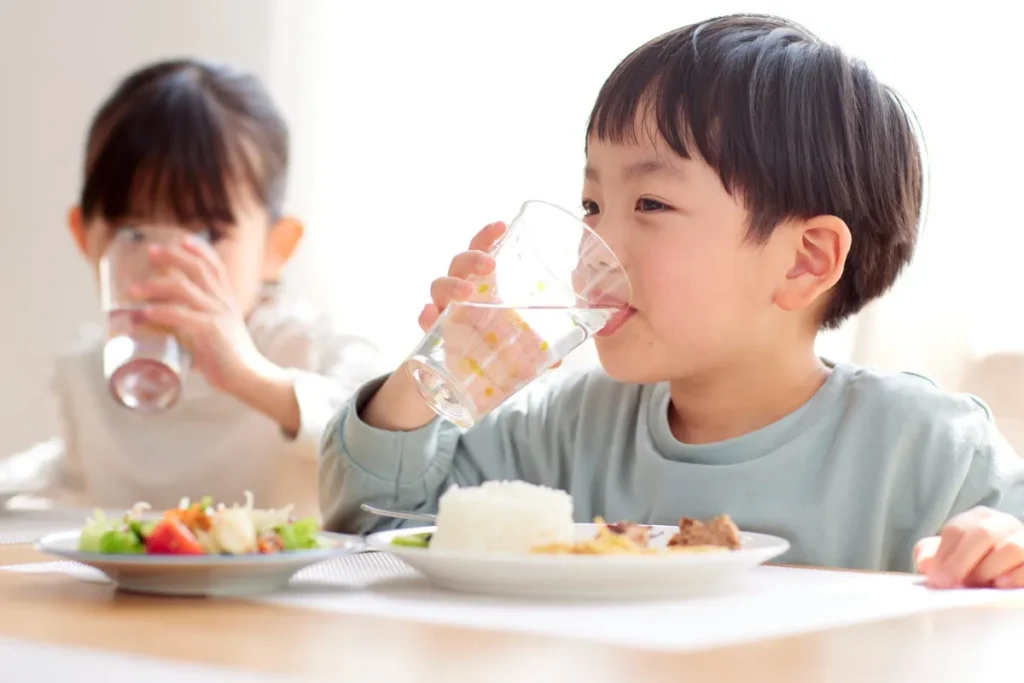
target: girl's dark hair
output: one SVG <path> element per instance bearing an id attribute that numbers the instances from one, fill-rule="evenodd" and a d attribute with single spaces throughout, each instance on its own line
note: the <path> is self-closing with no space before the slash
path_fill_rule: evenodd
<path id="1" fill-rule="evenodd" d="M 242 191 L 261 203 L 273 221 L 280 217 L 288 167 L 288 129 L 261 82 L 254 76 L 228 66 L 187 59 L 152 64 L 126 77 L 97 113 L 89 129 L 85 165 L 85 180 L 79 201 L 85 218 L 101 217 L 109 222 L 132 218 L 160 217 L 184 224 L 236 223 L 234 208 Z"/>
<path id="2" fill-rule="evenodd" d="M 842 278 L 833 290 L 821 324 L 833 328 L 890 288 L 915 251 L 923 191 L 923 162 L 911 115 L 896 92 L 880 82 L 863 62 L 851 58 L 795 23 L 777 17 L 733 14 L 684 27 L 652 40 L 625 58 L 604 84 L 592 110 L 587 135 L 615 143 L 634 142 L 651 126 L 680 157 L 698 156 L 716 170 L 726 190 L 743 199 L 750 214 L 749 237 L 763 243 L 783 221 L 833 214 L 846 222 L 853 238 Z"/>

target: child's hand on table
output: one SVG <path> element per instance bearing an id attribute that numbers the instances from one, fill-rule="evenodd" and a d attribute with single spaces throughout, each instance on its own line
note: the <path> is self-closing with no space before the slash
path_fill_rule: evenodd
<path id="1" fill-rule="evenodd" d="M 936 588 L 973 587 L 1024 588 L 1024 522 L 1009 514 L 984 507 L 978 507 L 956 516 L 944 526 L 939 536 L 924 538 L 914 548 L 914 558 L 918 571 L 925 575 L 929 584 Z"/>

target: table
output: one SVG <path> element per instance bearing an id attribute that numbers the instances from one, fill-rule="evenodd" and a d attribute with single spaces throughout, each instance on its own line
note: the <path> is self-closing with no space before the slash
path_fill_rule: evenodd
<path id="1" fill-rule="evenodd" d="M 19 544 L 17 545 L 0 545 L 0 566 L 50 561 L 53 559 L 35 550 L 32 544 Z"/>
<path id="2" fill-rule="evenodd" d="M 997 606 L 953 610 L 696 653 L 649 652 L 564 639 L 403 622 L 387 619 L 325 613 L 240 601 L 220 601 L 213 606 L 200 599 L 173 600 L 115 593 L 109 586 L 78 581 L 64 575 L 0 572 L 0 636 L 68 646 L 79 646 L 193 662 L 222 665 L 243 670 L 291 674 L 317 680 L 399 680 L 406 681 L 503 680 L 672 681 L 714 681 L 722 683 L 757 681 L 803 682 L 924 681 L 934 683 L 988 680 L 1016 671 L 1024 675 L 1018 647 L 1024 631 L 1024 597 L 1014 596 Z M 0 547 L 0 565 L 49 560 L 27 545 Z"/>

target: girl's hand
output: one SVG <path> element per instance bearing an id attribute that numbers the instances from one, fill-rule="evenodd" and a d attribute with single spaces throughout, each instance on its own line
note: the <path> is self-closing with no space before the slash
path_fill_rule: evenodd
<path id="1" fill-rule="evenodd" d="M 153 244 L 149 246 L 149 255 L 153 264 L 161 270 L 160 274 L 134 286 L 132 292 L 135 298 L 148 302 L 142 312 L 150 322 L 170 329 L 191 352 L 193 367 L 205 376 L 210 385 L 237 396 L 244 388 L 252 384 L 255 377 L 268 371 L 270 364 L 255 347 L 245 323 L 245 314 L 236 304 L 223 264 L 211 247 L 201 240 L 188 238 L 176 245 Z"/>

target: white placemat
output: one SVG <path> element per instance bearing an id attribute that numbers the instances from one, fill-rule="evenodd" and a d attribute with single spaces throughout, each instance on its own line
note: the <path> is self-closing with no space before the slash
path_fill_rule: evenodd
<path id="1" fill-rule="evenodd" d="M 989 603 L 1006 598 L 996 590 L 931 591 L 920 584 L 920 577 L 866 574 L 759 566 L 742 581 L 713 595 L 665 602 L 586 604 L 514 601 L 444 592 L 431 586 L 419 577 L 384 579 L 359 592 L 316 590 L 307 585 L 296 585 L 279 594 L 261 599 L 265 602 L 301 608 L 488 629 L 509 630 L 574 637 L 603 643 L 657 650 L 689 651 L 780 637 L 973 604 Z"/>
<path id="2" fill-rule="evenodd" d="M 302 571 L 287 590 L 257 601 L 300 608 L 496 630 L 510 630 L 575 637 L 598 642 L 658 650 L 686 651 L 767 639 L 961 606 L 1005 600 L 1005 593 L 988 590 L 931 591 L 920 584 L 920 577 L 769 567 L 760 567 L 749 573 L 745 579 L 715 594 L 683 600 L 631 603 L 568 603 L 534 602 L 464 595 L 436 589 L 399 560 L 385 553 L 365 553 L 328 562 Z M 6 567 L 13 571 L 70 573 L 87 580 L 105 581 L 99 572 L 70 561 Z"/>
<path id="3" fill-rule="evenodd" d="M 148 683 L 282 683 L 301 680 L 297 678 L 190 663 L 59 645 L 44 644 L 3 638 L 0 642 L 0 680 L 21 683 L 51 683 L 58 681 L 117 683 L 137 683 L 141 681 Z"/>

